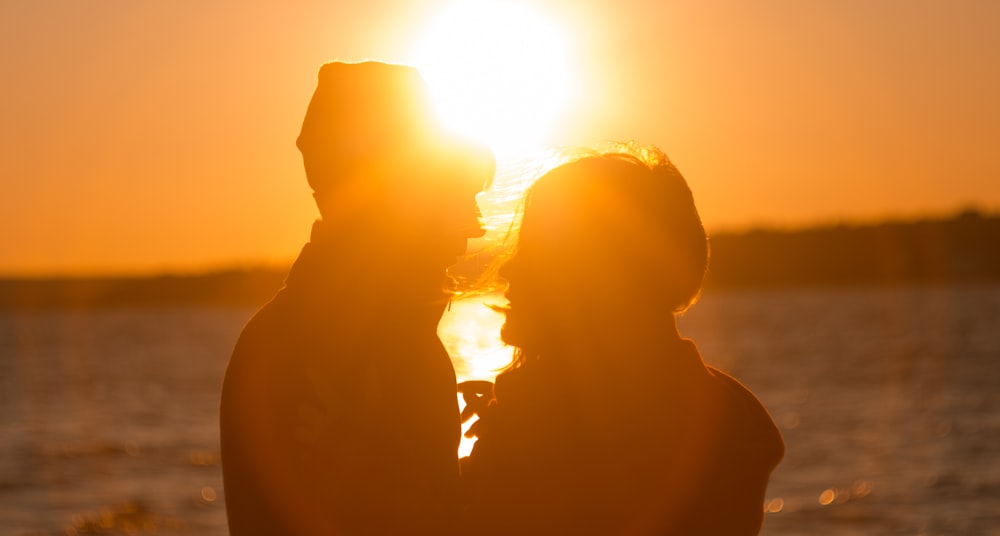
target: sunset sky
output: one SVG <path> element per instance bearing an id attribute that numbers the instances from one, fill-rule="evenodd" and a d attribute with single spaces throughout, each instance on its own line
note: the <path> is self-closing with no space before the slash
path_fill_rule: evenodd
<path id="1" fill-rule="evenodd" d="M 47 0 L 0 2 L 0 179 L 0 275 L 59 275 L 176 272 L 290 260 L 308 237 L 310 222 L 317 216 L 294 143 L 320 67 L 325 61 L 375 59 L 431 67 L 451 39 L 484 60 L 467 78 L 503 92 L 482 95 L 470 105 L 508 112 L 507 139 L 531 140 L 536 147 L 628 139 L 661 146 L 687 178 L 709 231 L 948 214 L 968 206 L 1000 211 L 1000 2 L 992 0 L 762 0 L 540 0 L 522 2 L 509 20 L 494 14 L 484 19 L 510 25 L 491 29 L 446 16 L 469 2 L 442 0 L 400 1 L 126 0 Z M 549 61 L 559 79 L 543 79 L 534 60 Z M 535 41 L 512 37 L 529 18 Z M 544 90 L 565 83 L 553 102 Z"/>

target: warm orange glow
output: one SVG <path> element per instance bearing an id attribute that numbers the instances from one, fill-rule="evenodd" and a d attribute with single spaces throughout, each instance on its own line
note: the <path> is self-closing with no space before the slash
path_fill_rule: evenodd
<path id="1" fill-rule="evenodd" d="M 691 181 L 705 225 L 714 232 L 764 224 L 781 227 L 950 214 L 971 203 L 991 212 L 1000 208 L 997 151 L 1000 71 L 981 67 L 996 64 L 999 49 L 994 2 L 934 3 L 911 13 L 913 24 L 900 25 L 891 3 L 770 3 L 751 10 L 737 2 L 722 10 L 700 3 L 653 2 L 625 8 L 613 2 L 566 2 L 507 0 L 369 3 L 307 2 L 293 8 L 277 3 L 248 4 L 226 0 L 201 9 L 173 2 L 73 3 L 75 9 L 51 9 L 48 2 L 5 2 L 0 12 L 8 84 L 0 86 L 0 158 L 7 187 L 0 206 L 0 273 L 6 275 L 89 275 L 182 272 L 243 264 L 283 264 L 295 256 L 317 214 L 294 143 L 321 63 L 375 59 L 422 66 L 436 86 L 458 85 L 444 101 L 467 126 L 483 133 L 499 150 L 536 143 L 561 146 L 629 138 L 661 146 Z M 847 42 L 840 37 L 856 21 L 867 21 Z M 454 98 L 468 92 L 479 101 Z"/>
<path id="2" fill-rule="evenodd" d="M 526 7 L 495 1 L 469 1 L 457 4 L 442 14 L 428 30 L 414 62 L 421 70 L 437 94 L 441 111 L 447 122 L 456 128 L 484 139 L 501 155 L 533 148 L 552 126 L 572 95 L 570 62 L 563 37 L 554 25 Z"/>

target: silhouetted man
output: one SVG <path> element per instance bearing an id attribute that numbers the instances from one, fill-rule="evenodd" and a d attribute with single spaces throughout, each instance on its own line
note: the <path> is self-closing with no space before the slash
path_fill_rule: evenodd
<path id="1" fill-rule="evenodd" d="M 447 134 L 433 119 L 426 85 L 415 68 L 366 61 L 358 64 L 332 63 L 323 66 L 297 142 L 321 217 L 288 275 L 284 288 L 250 320 L 236 344 L 223 385 L 221 413 L 222 460 L 230 534 L 448 534 L 458 516 L 458 447 L 460 436 L 454 369 L 435 332 L 447 300 L 443 291 L 445 270 L 465 250 L 467 238 L 482 235 L 475 197 L 492 177 L 495 161 L 488 149 Z"/>

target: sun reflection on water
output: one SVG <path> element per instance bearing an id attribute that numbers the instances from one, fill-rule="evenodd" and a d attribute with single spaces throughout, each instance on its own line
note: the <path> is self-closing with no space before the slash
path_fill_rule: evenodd
<path id="1" fill-rule="evenodd" d="M 473 380 L 484 380 L 493 381 L 501 369 L 512 361 L 512 348 L 504 344 L 500 339 L 499 333 L 504 321 L 504 315 L 491 309 L 489 305 L 500 305 L 507 302 L 499 292 L 485 295 L 454 301 L 442 317 L 438 329 L 439 337 L 452 359 L 456 372 L 458 382 Z"/>
<path id="2" fill-rule="evenodd" d="M 501 293 L 497 292 L 454 301 L 442 317 L 438 329 L 439 336 L 450 356 L 456 372 L 457 381 L 482 380 L 493 381 L 500 370 L 512 361 L 512 348 L 504 344 L 500 339 L 499 333 L 504 321 L 504 315 L 490 308 L 489 305 L 502 305 L 506 302 Z M 459 456 L 467 456 L 470 452 L 475 441 L 463 435 L 475 421 L 475 417 L 462 425 L 463 434 L 459 450 Z M 457 394 L 460 408 L 465 406 L 461 396 Z"/>

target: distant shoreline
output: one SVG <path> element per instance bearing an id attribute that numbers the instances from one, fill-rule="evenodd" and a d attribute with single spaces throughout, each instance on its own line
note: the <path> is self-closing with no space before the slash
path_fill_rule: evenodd
<path id="1" fill-rule="evenodd" d="M 865 225 L 833 225 L 795 230 L 756 230 L 739 233 L 723 233 L 711 235 L 711 261 L 705 289 L 752 289 L 857 286 L 962 285 L 1000 282 L 1000 215 L 987 215 L 968 210 L 952 217 Z M 0 277 L 0 310 L 188 305 L 261 306 L 282 286 L 288 268 L 260 267 L 222 270 L 198 274 L 122 277 L 64 277 L 58 278 Z M 473 266 L 483 266 L 482 259 Z"/>
<path id="2" fill-rule="evenodd" d="M 832 225 L 791 231 L 759 230 L 736 234 L 719 234 L 711 237 L 712 256 L 706 286 L 718 288 L 829 286 L 885 286 L 923 284 L 970 284 L 1000 281 L 1000 215 L 986 215 L 970 210 L 948 218 L 895 221 L 864 225 Z"/>
<path id="3" fill-rule="evenodd" d="M 218 271 L 204 274 L 120 277 L 40 278 L 0 278 L 0 310 L 68 308 L 96 308 L 140 306 L 200 305 L 245 306 L 261 305 L 282 286 L 287 270 L 274 268 L 249 268 Z"/>

